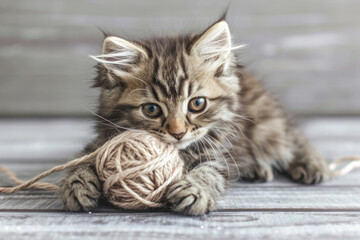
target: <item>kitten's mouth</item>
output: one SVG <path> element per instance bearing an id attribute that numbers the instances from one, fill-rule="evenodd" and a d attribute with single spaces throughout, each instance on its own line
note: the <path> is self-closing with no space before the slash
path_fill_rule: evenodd
<path id="1" fill-rule="evenodd" d="M 193 143 L 197 141 L 205 135 L 206 135 L 207 131 L 206 130 L 200 131 L 198 130 L 196 134 L 195 134 L 190 135 L 188 134 L 181 139 L 179 140 L 175 140 L 171 135 L 171 137 L 168 135 L 163 136 L 163 140 L 167 142 L 168 143 L 172 144 L 175 148 L 180 149 L 184 149 L 191 145 Z"/>
<path id="2" fill-rule="evenodd" d="M 196 131 L 197 133 L 190 136 L 189 135 L 187 139 L 184 139 L 184 138 L 175 142 L 171 142 L 174 146 L 175 148 L 180 149 L 184 149 L 191 145 L 193 143 L 197 141 L 202 138 L 202 137 L 206 135 L 207 131 L 208 130 L 203 129 L 202 131 Z"/>
<path id="3" fill-rule="evenodd" d="M 179 149 L 183 149 L 190 145 L 193 141 L 192 139 L 187 139 L 189 140 L 179 140 L 176 142 L 172 143 L 175 147 L 175 148 Z"/>

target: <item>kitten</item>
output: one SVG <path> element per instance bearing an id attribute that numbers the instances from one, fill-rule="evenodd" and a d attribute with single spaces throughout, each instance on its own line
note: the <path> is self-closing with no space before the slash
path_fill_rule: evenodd
<path id="1" fill-rule="evenodd" d="M 192 215 L 204 214 L 216 208 L 216 200 L 225 194 L 228 180 L 239 179 L 256 182 L 272 181 L 274 169 L 286 174 L 295 181 L 306 184 L 318 183 L 328 177 L 328 168 L 326 163 L 309 144 L 305 137 L 292 125 L 279 105 L 253 76 L 245 72 L 244 67 L 237 63 L 233 50 L 237 48 L 232 46 L 229 28 L 223 17 L 202 33 L 137 41 L 128 41 L 116 36 L 106 36 L 103 43 L 102 55 L 92 57 L 98 61 L 96 77 L 94 87 L 102 88 L 98 112 L 97 139 L 86 147 L 83 154 L 91 152 L 117 134 L 128 129 L 143 129 L 159 136 L 163 141 L 171 143 L 178 148 L 189 171 L 187 175 L 170 186 L 166 195 L 166 200 L 170 209 L 176 212 Z M 85 164 L 71 170 L 61 184 L 59 193 L 66 209 L 73 211 L 87 211 L 97 207 L 101 192 L 101 185 L 95 172 L 94 164 Z"/>

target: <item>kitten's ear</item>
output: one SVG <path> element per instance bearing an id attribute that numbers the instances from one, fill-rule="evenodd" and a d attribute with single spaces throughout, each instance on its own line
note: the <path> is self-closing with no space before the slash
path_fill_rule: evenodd
<path id="1" fill-rule="evenodd" d="M 219 20 L 221 21 L 215 23 L 204 32 L 200 36 L 197 40 L 193 45 L 191 50 L 192 54 L 196 54 L 202 58 L 204 62 L 208 62 L 212 64 L 218 65 L 222 65 L 227 59 L 231 51 L 232 46 L 231 45 L 231 38 L 230 31 L 228 25 L 224 20 Z"/>
<path id="2" fill-rule="evenodd" d="M 101 63 L 103 63 L 106 68 L 121 70 L 122 69 L 129 69 L 140 61 L 148 58 L 148 53 L 144 48 L 137 44 L 123 39 L 115 36 L 109 36 L 104 39 L 102 53 L 101 55 L 91 56 L 92 58 Z"/>
<path id="3" fill-rule="evenodd" d="M 108 36 L 104 39 L 102 53 L 103 54 L 95 56 L 90 56 L 94 59 L 100 63 L 97 67 L 99 72 L 98 76 L 95 82 L 94 87 L 101 87 L 110 88 L 115 86 L 121 84 L 123 78 L 127 76 L 132 74 L 140 65 L 141 61 L 144 61 L 149 58 L 147 50 L 143 47 L 136 43 L 128 41 L 118 37 L 114 36 Z"/>

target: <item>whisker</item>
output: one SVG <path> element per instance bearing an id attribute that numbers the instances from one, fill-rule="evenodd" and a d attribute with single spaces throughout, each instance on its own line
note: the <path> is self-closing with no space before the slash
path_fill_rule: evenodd
<path id="1" fill-rule="evenodd" d="M 130 92 L 129 95 L 136 91 L 147 91 L 147 89 L 143 89 L 137 88 L 139 89 L 135 89 Z"/>
<path id="2" fill-rule="evenodd" d="M 237 170 L 238 176 L 234 181 L 236 181 L 240 176 L 240 171 L 235 160 L 231 154 L 225 146 L 220 142 L 214 138 L 209 135 L 207 136 L 212 139 L 214 141 L 220 145 L 220 147 L 222 147 L 230 157 L 233 162 L 234 163 Z M 215 143 L 214 145 L 219 151 L 222 155 L 224 159 L 227 166 L 229 175 L 228 176 L 230 180 L 230 169 L 229 165 L 227 161 L 228 158 L 225 158 L 224 155 L 220 149 Z"/>
<path id="3" fill-rule="evenodd" d="M 135 76 L 131 75 L 131 77 L 138 80 L 142 82 L 146 85 L 149 85 L 149 83 L 148 83 L 144 80 Z"/>
<path id="4" fill-rule="evenodd" d="M 238 176 L 235 180 L 235 181 L 240 178 L 241 174 L 240 175 L 240 170 L 237 165 L 237 163 L 230 152 L 228 150 L 223 144 L 216 139 L 212 137 L 209 134 L 208 138 L 209 137 L 220 145 L 229 155 L 235 166 L 237 170 Z M 218 150 L 220 151 L 219 147 Z M 217 147 L 216 144 L 215 146 Z M 230 174 L 229 175 L 230 177 Z"/>
<path id="5" fill-rule="evenodd" d="M 205 157 L 207 161 L 211 161 L 210 157 L 211 159 L 211 157 L 207 149 L 203 140 L 204 139 L 199 139 L 199 143 L 203 146 L 203 150 L 204 150 L 207 152 L 203 154 L 205 154 Z"/>
<path id="6" fill-rule="evenodd" d="M 120 130 L 112 125 L 104 122 L 98 121 L 95 120 L 95 123 L 102 124 L 102 125 L 114 128 L 116 131 L 120 133 Z"/>
<path id="7" fill-rule="evenodd" d="M 211 139 L 208 138 L 208 136 L 204 136 L 204 138 L 208 143 L 210 147 L 211 147 L 213 152 L 216 153 L 220 153 L 222 155 L 222 159 L 224 160 L 227 167 L 228 173 L 228 179 L 230 175 L 230 171 L 229 166 L 227 162 L 225 157 L 222 152 L 218 149 L 216 145 L 211 142 Z M 218 155 L 216 154 L 215 156 L 215 160 L 221 164 L 221 163 L 217 157 Z M 216 151 L 214 147 L 212 146 L 214 146 L 220 151 Z"/>
<path id="8" fill-rule="evenodd" d="M 103 117 L 96 113 L 88 109 L 85 109 L 94 115 L 104 120 L 109 123 L 113 126 L 117 128 L 128 130 L 140 131 L 139 129 L 135 129 L 123 127 L 116 124 L 109 120 L 104 117 Z"/>

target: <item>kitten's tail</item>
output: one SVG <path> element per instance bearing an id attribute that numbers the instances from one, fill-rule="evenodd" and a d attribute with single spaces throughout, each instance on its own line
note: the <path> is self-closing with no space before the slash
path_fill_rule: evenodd
<path id="1" fill-rule="evenodd" d="M 342 176 L 347 174 L 351 171 L 356 168 L 360 168 L 360 157 L 358 156 L 347 156 L 345 157 L 344 157 L 337 159 L 330 164 L 329 167 L 331 178 Z M 339 169 L 338 169 L 341 164 L 345 163 L 348 162 L 348 164 L 343 167 Z"/>

